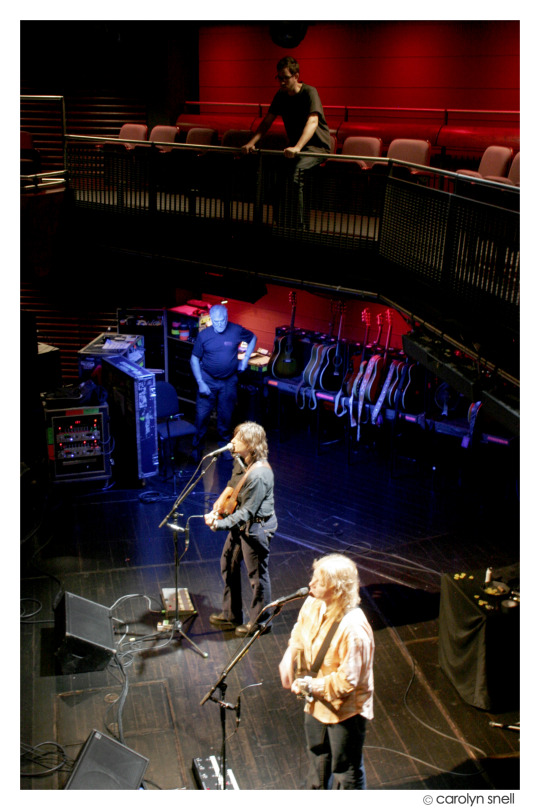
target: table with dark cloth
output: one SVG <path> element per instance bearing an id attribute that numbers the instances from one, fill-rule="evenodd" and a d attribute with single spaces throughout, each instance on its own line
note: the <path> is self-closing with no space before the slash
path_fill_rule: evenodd
<path id="1" fill-rule="evenodd" d="M 502 609 L 502 600 L 507 597 L 494 597 L 485 593 L 484 588 L 486 569 L 479 571 L 442 575 L 439 621 L 439 662 L 442 669 L 465 702 L 481 709 L 490 710 L 506 710 L 518 707 L 519 698 L 519 605 L 506 612 Z M 519 566 L 515 565 L 493 571 L 493 580 L 506 583 L 512 590 L 519 591 Z"/>

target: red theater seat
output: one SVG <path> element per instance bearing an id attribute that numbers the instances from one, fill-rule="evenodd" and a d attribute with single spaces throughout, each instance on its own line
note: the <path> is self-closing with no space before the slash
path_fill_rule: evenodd
<path id="1" fill-rule="evenodd" d="M 381 138 L 377 137 L 372 137 L 350 136 L 343 142 L 342 155 L 349 155 L 362 156 L 362 158 L 375 157 L 380 157 L 382 154 L 383 143 Z M 362 159 L 361 160 L 341 161 L 338 163 L 355 164 L 362 170 L 366 170 L 372 167 L 375 161 Z"/>
<path id="2" fill-rule="evenodd" d="M 492 145 L 485 150 L 477 170 L 461 169 L 457 170 L 457 174 L 478 178 L 485 178 L 488 176 L 507 176 L 508 169 L 512 155 L 512 149 L 506 146 Z"/>
<path id="3" fill-rule="evenodd" d="M 431 145 L 429 141 L 416 139 L 396 139 L 391 142 L 387 154 L 388 159 L 403 161 L 407 163 L 415 164 L 426 167 L 430 165 Z M 394 174 L 412 177 L 418 177 L 427 174 L 420 169 L 399 166 L 394 169 Z"/>
<path id="4" fill-rule="evenodd" d="M 203 113 L 199 114 L 187 113 L 183 113 L 177 117 L 176 123 L 181 134 L 186 133 L 193 128 L 208 128 L 216 130 L 218 134 L 218 138 L 221 140 L 226 132 L 231 129 L 252 129 L 252 124 L 255 117 L 253 113 L 240 114 L 222 113 Z"/>
<path id="5" fill-rule="evenodd" d="M 444 122 L 444 109 L 423 110 L 391 109 L 366 108 L 359 111 L 351 110 L 350 119 L 340 124 L 337 131 L 338 147 L 342 149 L 345 140 L 349 137 L 380 137 L 383 142 L 383 150 L 388 147 L 393 140 L 402 139 L 427 140 L 434 146 L 437 142 L 438 133 Z"/>
<path id="6" fill-rule="evenodd" d="M 215 129 L 203 127 L 192 127 L 186 134 L 186 144 L 208 145 L 216 145 L 218 142 L 218 133 Z"/>
<path id="7" fill-rule="evenodd" d="M 26 131 L 20 131 L 20 175 L 29 175 L 39 173 L 41 166 L 41 157 L 39 151 L 34 147 L 32 134 Z"/>
<path id="8" fill-rule="evenodd" d="M 157 125 L 150 131 L 149 142 L 167 143 L 174 144 L 177 140 L 179 131 L 177 126 Z M 172 146 L 167 146 L 158 146 L 159 151 L 164 152 L 172 151 Z"/>
<path id="9" fill-rule="evenodd" d="M 253 135 L 252 131 L 248 129 L 242 129 L 238 130 L 234 129 L 230 129 L 225 132 L 222 139 L 222 146 L 239 148 L 246 144 L 251 139 Z"/>
<path id="10" fill-rule="evenodd" d="M 118 137 L 120 142 L 124 139 L 131 140 L 146 141 L 148 136 L 148 128 L 146 124 L 126 123 L 120 129 Z M 127 143 L 122 143 L 127 149 L 131 149 L 135 148 L 135 144 Z"/>
<path id="11" fill-rule="evenodd" d="M 518 186 L 520 185 L 520 153 L 518 152 L 513 159 L 512 163 L 508 172 L 508 176 L 497 176 L 487 175 L 484 179 L 509 185 Z"/>

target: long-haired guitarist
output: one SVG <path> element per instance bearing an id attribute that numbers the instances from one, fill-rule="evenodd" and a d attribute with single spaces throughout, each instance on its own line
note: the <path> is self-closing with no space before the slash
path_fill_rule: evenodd
<path id="1" fill-rule="evenodd" d="M 268 446 L 264 428 L 255 422 L 244 422 L 235 428 L 232 440 L 235 461 L 231 477 L 227 486 L 213 505 L 212 512 L 205 515 L 205 523 L 214 530 L 229 530 L 221 556 L 221 572 L 224 583 L 222 612 L 210 614 L 210 624 L 225 630 L 234 630 L 237 636 L 252 635 L 267 618 L 265 614 L 259 615 L 263 607 L 271 602 L 271 588 L 269 572 L 269 559 L 270 542 L 277 528 L 277 521 L 274 505 L 274 474 L 268 462 Z M 241 580 L 241 560 L 245 563 L 252 594 L 248 623 L 243 623 Z"/>
<path id="2" fill-rule="evenodd" d="M 374 645 L 373 632 L 360 606 L 358 569 L 353 561 L 341 554 L 331 554 L 314 562 L 309 594 L 301 608 L 289 640 L 289 645 L 279 666 L 282 685 L 297 695 L 306 695 L 304 720 L 310 770 L 306 789 L 366 789 L 362 751 L 367 723 L 373 716 L 373 667 Z M 309 676 L 295 677 L 295 662 L 300 652 L 303 656 Z"/>

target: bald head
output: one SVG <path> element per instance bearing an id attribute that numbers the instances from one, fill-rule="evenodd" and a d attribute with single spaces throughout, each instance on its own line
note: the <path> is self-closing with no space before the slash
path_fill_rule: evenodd
<path id="1" fill-rule="evenodd" d="M 218 334 L 223 332 L 226 329 L 228 321 L 228 312 L 226 307 L 220 304 L 218 304 L 211 307 L 209 312 L 213 328 Z"/>

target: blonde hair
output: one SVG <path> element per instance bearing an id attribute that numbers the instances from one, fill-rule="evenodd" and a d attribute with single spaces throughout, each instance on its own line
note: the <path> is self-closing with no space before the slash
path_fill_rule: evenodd
<path id="1" fill-rule="evenodd" d="M 313 564 L 313 570 L 319 573 L 325 586 L 333 591 L 329 609 L 338 615 L 342 615 L 361 604 L 359 591 L 360 585 L 358 571 L 355 563 L 349 558 L 341 554 L 334 553 L 315 560 Z"/>
<path id="2" fill-rule="evenodd" d="M 233 437 L 238 435 L 241 440 L 249 449 L 249 461 L 252 462 L 268 458 L 268 448 L 265 430 L 262 426 L 254 422 L 245 422 L 234 428 Z"/>

